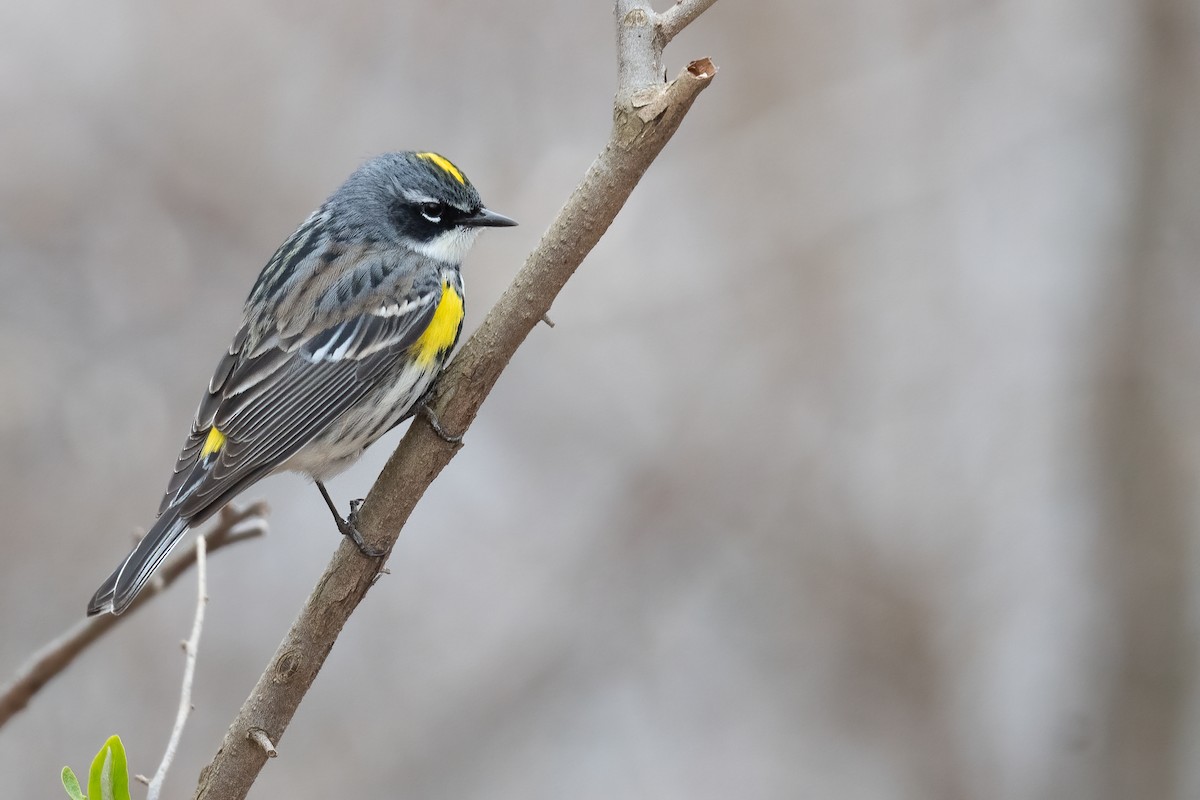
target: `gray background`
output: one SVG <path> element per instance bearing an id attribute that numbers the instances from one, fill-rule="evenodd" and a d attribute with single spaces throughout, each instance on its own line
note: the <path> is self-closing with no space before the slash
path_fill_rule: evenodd
<path id="1" fill-rule="evenodd" d="M 379 584 L 353 619 L 253 793 L 253 797 L 571 798 L 1200 798 L 1200 715 L 1196 663 L 1200 426 L 1196 248 L 1200 206 L 1200 13 L 1196 2 L 1161 0 L 723 0 L 669 49 L 670 67 L 710 54 L 722 70 L 606 236 L 502 378 L 459 454 L 421 503 Z M 0 676 L 69 624 L 152 515 L 210 369 L 235 329 L 244 295 L 273 248 L 362 160 L 385 149 L 437 149 L 457 161 L 491 204 L 523 226 L 485 234 L 466 267 L 470 329 L 502 290 L 606 137 L 614 72 L 610 3 L 203 2 L 0 3 L 0 504 Z M 136 771 L 154 771 L 174 713 L 194 590 L 188 580 L 104 639 L 0 733 L 0 771 L 8 796 L 55 798 L 61 765 L 83 769 L 108 733 L 122 734 Z M 297 476 L 276 476 L 251 490 L 274 506 L 270 537 L 215 556 L 192 716 L 167 794 L 185 796 L 339 540 L 315 491 Z M 364 493 L 396 441 L 394 433 L 331 486 L 342 502 Z"/>

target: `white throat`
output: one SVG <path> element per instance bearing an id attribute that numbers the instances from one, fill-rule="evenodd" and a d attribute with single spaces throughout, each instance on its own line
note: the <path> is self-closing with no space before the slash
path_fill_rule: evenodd
<path id="1" fill-rule="evenodd" d="M 429 241 L 413 245 L 416 251 L 432 259 L 457 265 L 462 263 L 480 231 L 475 227 L 458 226 L 442 233 Z"/>

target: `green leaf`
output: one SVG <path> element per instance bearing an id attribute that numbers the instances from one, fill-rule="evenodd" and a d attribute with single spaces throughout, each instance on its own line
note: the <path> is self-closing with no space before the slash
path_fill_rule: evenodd
<path id="1" fill-rule="evenodd" d="M 72 770 L 68 767 L 64 767 L 61 774 L 61 778 L 64 788 L 72 800 L 86 800 L 77 778 Z"/>
<path id="2" fill-rule="evenodd" d="M 119 736 L 114 735 L 109 738 L 92 763 L 89 775 L 88 789 L 90 800 L 131 800 L 128 771 L 125 752 Z"/>

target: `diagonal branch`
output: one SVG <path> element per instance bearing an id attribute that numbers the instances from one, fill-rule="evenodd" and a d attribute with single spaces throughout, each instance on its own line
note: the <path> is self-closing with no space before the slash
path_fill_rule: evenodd
<path id="1" fill-rule="evenodd" d="M 432 407 L 444 428 L 457 434 L 465 431 L 515 351 L 548 310 L 560 290 L 611 223 L 644 173 L 676 130 L 697 96 L 712 80 L 717 70 L 707 58 L 690 63 L 672 82 L 663 81 L 662 52 L 668 38 L 710 6 L 714 0 L 692 0 L 660 17 L 645 0 L 616 0 L 618 81 L 611 137 L 509 287 L 440 379 Z M 376 578 L 380 564 L 364 558 L 351 543 L 343 542 L 226 734 L 213 761 L 202 771 L 195 798 L 243 799 L 270 754 L 262 741 L 275 748 L 346 622 Z M 373 486 L 358 516 L 359 527 L 370 546 L 392 548 L 417 501 L 459 448 L 438 437 L 427 423 L 415 420 Z"/>
<path id="2" fill-rule="evenodd" d="M 83 619 L 69 630 L 43 647 L 22 665 L 10 682 L 0 688 L 0 727 L 27 705 L 30 700 L 45 684 L 71 664 L 82 651 L 138 609 L 160 594 L 196 562 L 196 551 L 190 549 L 164 564 L 154 579 L 133 603 L 127 613 L 120 615 L 105 614 Z M 264 535 L 267 529 L 265 518 L 268 511 L 267 505 L 260 501 L 244 507 L 228 505 L 220 512 L 216 525 L 204 536 L 209 553 L 229 545 Z"/>

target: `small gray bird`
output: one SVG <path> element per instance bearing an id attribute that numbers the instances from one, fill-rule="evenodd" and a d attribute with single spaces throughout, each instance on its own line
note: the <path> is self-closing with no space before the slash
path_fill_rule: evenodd
<path id="1" fill-rule="evenodd" d="M 484 208 L 477 191 L 453 163 L 432 151 L 383 154 L 362 166 L 282 244 L 260 274 L 244 306 L 244 321 L 209 381 L 152 528 L 96 592 L 88 606 L 87 615 L 124 612 L 183 534 L 192 526 L 199 525 L 246 488 L 276 471 L 291 470 L 311 475 L 343 532 L 368 556 L 382 555 L 367 547 L 352 522 L 341 517 L 322 482 L 351 464 L 376 439 L 414 413 L 458 340 L 464 315 L 464 292 L 460 266 L 481 228 L 516 225 L 513 220 Z"/>

